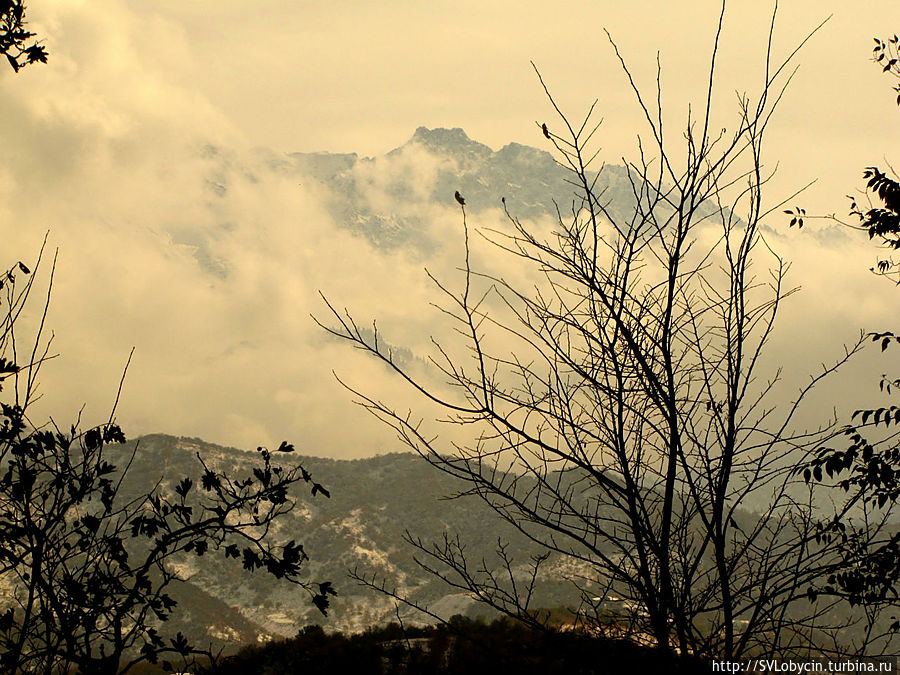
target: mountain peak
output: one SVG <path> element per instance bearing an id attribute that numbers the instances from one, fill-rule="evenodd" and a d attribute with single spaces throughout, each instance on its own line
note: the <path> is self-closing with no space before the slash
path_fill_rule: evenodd
<path id="1" fill-rule="evenodd" d="M 461 156 L 472 159 L 487 157 L 493 153 L 492 149 L 488 146 L 470 139 L 463 129 L 458 127 L 450 129 L 446 128 L 438 128 L 430 129 L 424 126 L 419 126 L 407 144 L 418 144 L 429 150 L 438 154 L 448 154 L 454 156 Z"/>

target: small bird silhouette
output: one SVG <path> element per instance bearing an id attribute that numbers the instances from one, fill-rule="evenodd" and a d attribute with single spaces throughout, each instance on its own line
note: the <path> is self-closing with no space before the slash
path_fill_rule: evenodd
<path id="1" fill-rule="evenodd" d="M 547 139 L 550 139 L 550 133 L 546 123 L 543 123 L 541 128 L 544 135 Z"/>
<path id="2" fill-rule="evenodd" d="M 456 200 L 460 205 L 464 206 L 465 204 L 465 200 L 459 191 L 455 191 L 454 196 Z"/>

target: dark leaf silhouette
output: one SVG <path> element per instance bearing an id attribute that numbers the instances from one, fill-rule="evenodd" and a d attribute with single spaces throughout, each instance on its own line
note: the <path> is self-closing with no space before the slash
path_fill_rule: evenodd
<path id="1" fill-rule="evenodd" d="M 324 594 L 317 594 L 312 597 L 312 602 L 323 615 L 327 616 L 327 611 L 330 605 L 329 598 Z"/>
<path id="2" fill-rule="evenodd" d="M 0 5 L 0 53 L 5 55 L 10 66 L 17 72 L 24 66 L 39 62 L 47 63 L 48 53 L 45 47 L 33 41 L 29 43 L 36 35 L 26 29 L 25 6 L 23 0 L 4 0 Z"/>
<path id="3" fill-rule="evenodd" d="M 175 489 L 176 494 L 183 498 L 186 497 L 192 486 L 194 482 L 189 478 L 185 476 L 179 484 Z"/>

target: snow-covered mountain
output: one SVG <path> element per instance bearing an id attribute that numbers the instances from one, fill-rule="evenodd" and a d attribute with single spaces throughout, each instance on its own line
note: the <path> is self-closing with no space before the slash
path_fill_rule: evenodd
<path id="1" fill-rule="evenodd" d="M 407 142 L 379 157 L 362 157 L 354 153 L 301 153 L 279 154 L 261 149 L 252 160 L 237 157 L 213 146 L 207 146 L 203 152 L 214 162 L 206 183 L 210 191 L 221 198 L 227 195 L 232 181 L 239 176 L 260 180 L 267 171 L 296 176 L 302 187 L 314 185 L 324 192 L 328 210 L 335 223 L 363 235 L 377 245 L 389 248 L 412 245 L 428 251 L 438 245 L 423 219 L 423 207 L 430 204 L 452 205 L 454 192 L 461 192 L 471 213 L 501 208 L 503 198 L 512 216 L 526 220 L 555 217 L 558 209 L 564 214 L 570 213 L 579 191 L 571 182 L 575 176 L 547 151 L 511 142 L 497 151 L 468 137 L 462 128 L 419 128 Z M 624 168 L 616 165 L 603 166 L 595 190 L 617 215 L 624 215 L 633 200 L 631 186 Z"/>
<path id="2" fill-rule="evenodd" d="M 284 466 L 299 462 L 330 490 L 331 498 L 313 497 L 301 489 L 296 510 L 279 518 L 273 536 L 302 543 L 311 559 L 304 571 L 311 581 L 331 580 L 338 592 L 325 618 L 311 604 L 307 593 L 260 572 L 248 573 L 238 561 L 219 554 L 181 557 L 174 565 L 184 583 L 172 593 L 181 603 L 170 625 L 200 640 L 234 644 L 280 636 L 293 636 L 299 628 L 311 622 L 342 630 L 358 630 L 395 619 L 395 601 L 348 578 L 351 569 L 376 576 L 388 586 L 446 618 L 456 614 L 487 614 L 488 610 L 419 567 L 413 559 L 414 549 L 403 540 L 406 532 L 429 543 L 460 536 L 474 565 L 493 560 L 499 538 L 510 543 L 508 551 L 523 571 L 536 549 L 476 497 L 445 499 L 463 487 L 412 453 L 395 453 L 365 459 L 345 461 L 279 454 L 277 458 Z M 258 460 L 256 453 L 213 445 L 199 440 L 153 434 L 140 439 L 136 458 L 129 472 L 128 492 L 148 490 L 162 477 L 164 489 L 188 475 L 199 483 L 198 453 L 210 467 L 237 477 L 249 472 Z M 576 606 L 580 596 L 571 582 L 579 570 L 568 568 L 560 559 L 547 562 L 536 601 L 539 607 Z"/>

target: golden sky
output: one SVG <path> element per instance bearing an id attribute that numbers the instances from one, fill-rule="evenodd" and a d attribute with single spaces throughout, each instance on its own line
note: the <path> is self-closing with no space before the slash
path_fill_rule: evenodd
<path id="1" fill-rule="evenodd" d="M 292 439 L 308 454 L 348 457 L 397 448 L 333 381 L 331 369 L 350 371 L 366 382 L 381 382 L 384 372 L 325 341 L 308 317 L 319 310 L 318 288 L 364 314 L 408 324 L 394 333 L 413 347 L 427 343 L 429 324 L 422 310 L 428 300 L 422 265 L 453 271 L 452 255 L 432 262 L 405 252 L 376 253 L 328 219 L 318 194 L 274 176 L 254 185 L 236 180 L 227 200 L 211 206 L 202 184 L 211 167 L 201 148 L 211 143 L 224 152 L 235 176 L 263 152 L 328 151 L 377 156 L 405 143 L 417 127 L 463 127 L 471 138 L 497 149 L 512 141 L 544 148 L 537 122 L 554 118 L 530 62 L 537 65 L 562 109 L 578 118 L 596 98 L 603 122 L 597 143 L 610 164 L 634 153 L 636 135 L 647 131 L 604 29 L 608 29 L 643 90 L 652 94 L 660 53 L 663 106 L 672 135 L 702 102 L 720 4 L 711 0 L 632 2 L 476 2 L 223 0 L 35 0 L 28 6 L 31 24 L 50 52 L 49 64 L 0 73 L 0 135 L 6 160 L 0 164 L 0 224 L 8 233 L 5 256 L 31 260 L 46 230 L 61 253 L 50 319 L 60 357 L 45 368 L 43 409 L 62 419 L 87 402 L 86 419 L 103 419 L 131 345 L 137 348 L 118 415 L 127 433 L 170 432 L 246 447 Z M 775 24 L 773 59 L 785 58 L 818 24 L 830 18 L 795 57 L 797 69 L 768 137 L 768 167 L 779 166 L 767 197 L 774 204 L 814 179 L 817 183 L 794 201 L 817 213 L 846 213 L 845 194 L 861 187 L 861 168 L 898 159 L 900 116 L 892 81 L 871 62 L 872 38 L 900 32 L 896 1 L 797 0 L 780 3 Z M 899 292 L 865 272 L 876 256 L 863 240 L 841 251 L 816 236 L 795 231 L 782 232 L 786 258 L 796 257 L 794 281 L 810 294 L 799 301 L 780 344 L 786 364 L 805 354 L 797 342 L 806 339 L 821 347 L 819 360 L 863 328 L 886 329 L 897 314 Z M 725 127 L 734 122 L 736 91 L 756 95 L 761 82 L 772 4 L 753 0 L 728 3 L 720 45 L 713 119 Z M 191 248 L 207 228 L 224 227 L 214 244 L 233 270 L 227 280 L 213 279 L 197 268 Z M 433 229 L 453 228 L 457 214 L 452 204 L 429 211 Z"/>

